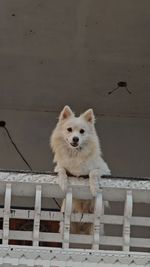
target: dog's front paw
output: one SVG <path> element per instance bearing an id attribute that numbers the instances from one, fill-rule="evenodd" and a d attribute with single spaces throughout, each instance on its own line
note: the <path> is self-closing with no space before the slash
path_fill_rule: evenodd
<path id="1" fill-rule="evenodd" d="M 67 188 L 68 180 L 67 179 L 67 175 L 65 169 L 61 168 L 60 170 L 59 168 L 58 175 L 58 183 L 62 190 L 62 191 L 66 192 Z"/>
<path id="2" fill-rule="evenodd" d="M 89 179 L 90 189 L 93 196 L 97 196 L 96 195 L 99 189 L 99 180 L 101 176 L 101 173 L 99 169 L 95 169 L 91 171 L 89 175 Z"/>
<path id="3" fill-rule="evenodd" d="M 103 175 L 109 175 L 107 176 L 111 175 L 111 172 L 109 168 L 106 169 L 108 170 L 105 170 Z"/>

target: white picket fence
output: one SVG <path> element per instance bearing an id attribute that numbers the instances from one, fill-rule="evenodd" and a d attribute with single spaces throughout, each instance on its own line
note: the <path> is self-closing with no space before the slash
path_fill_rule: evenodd
<path id="1" fill-rule="evenodd" d="M 32 250 L 37 249 L 42 252 L 45 249 L 43 244 L 50 244 L 52 250 L 52 243 L 57 243 L 63 247 L 58 249 L 71 252 L 74 247 L 79 249 L 88 248 L 88 257 L 94 253 L 99 253 L 99 258 L 103 250 L 108 250 L 111 256 L 115 253 L 122 253 L 131 257 L 135 252 L 136 258 L 141 257 L 138 252 L 145 256 L 146 262 L 150 262 L 150 233 L 150 180 L 147 178 L 101 178 L 99 182 L 99 189 L 95 201 L 95 208 L 93 214 L 72 214 L 72 198 L 83 199 L 92 199 L 88 179 L 69 177 L 68 189 L 66 195 L 62 191 L 58 184 L 58 177 L 47 173 L 43 174 L 20 172 L 10 172 L 0 171 L 0 217 L 2 221 L 2 226 L 0 232 L 0 238 L 1 242 L 0 249 L 10 246 L 18 249 L 18 243 L 25 240 L 31 242 Z M 42 198 L 59 198 L 61 199 L 66 198 L 66 203 L 65 212 L 46 210 L 41 206 Z M 81 223 L 92 223 L 94 226 L 93 234 L 89 235 L 70 234 L 70 226 L 71 222 Z M 63 234 L 58 233 L 40 231 L 40 225 L 43 221 L 52 222 L 63 222 Z M 13 230 L 10 226 L 11 219 L 16 220 L 28 220 L 33 222 L 33 229 L 26 229 L 22 228 Z M 34 198 L 34 209 L 20 207 L 20 200 L 26 198 Z M 18 205 L 14 208 L 12 205 L 12 199 L 14 196 L 18 198 Z M 110 208 L 104 210 L 104 201 L 108 200 L 110 204 Z M 118 202 L 121 208 L 118 215 L 117 208 Z M 101 236 L 100 228 L 104 226 L 104 231 Z M 12 239 L 15 243 L 11 245 Z M 118 230 L 113 230 L 113 227 Z M 146 214 L 146 208 L 148 211 Z"/>

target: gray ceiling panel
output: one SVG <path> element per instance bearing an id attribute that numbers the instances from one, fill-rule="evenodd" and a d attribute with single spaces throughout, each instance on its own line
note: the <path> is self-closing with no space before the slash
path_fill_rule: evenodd
<path id="1" fill-rule="evenodd" d="M 95 107 L 97 113 L 107 115 L 149 117 L 150 115 L 149 103 L 150 95 L 150 81 L 149 77 L 150 67 L 150 36 L 149 32 L 150 18 L 150 3 L 148 0 L 120 1 L 116 0 L 112 1 L 86 0 L 74 1 L 70 0 L 60 1 L 45 1 L 13 0 L 1 0 L 0 19 L 0 31 L 1 35 L 0 48 L 0 108 L 5 109 L 38 110 L 59 111 L 58 107 L 62 106 L 67 103 L 80 110 L 90 106 Z M 126 90 L 122 88 L 108 96 L 109 91 L 116 87 L 118 81 L 123 81 L 127 82 L 132 94 L 128 94 Z"/>

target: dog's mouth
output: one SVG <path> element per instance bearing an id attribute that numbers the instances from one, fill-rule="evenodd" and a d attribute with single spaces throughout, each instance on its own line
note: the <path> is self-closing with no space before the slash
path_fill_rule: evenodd
<path id="1" fill-rule="evenodd" d="M 72 145 L 70 146 L 77 147 L 80 145 L 78 143 L 69 143 Z"/>

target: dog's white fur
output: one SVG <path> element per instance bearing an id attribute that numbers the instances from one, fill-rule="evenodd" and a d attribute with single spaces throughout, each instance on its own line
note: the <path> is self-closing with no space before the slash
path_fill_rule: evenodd
<path id="1" fill-rule="evenodd" d="M 61 113 L 60 112 L 59 120 L 52 134 L 51 139 L 51 145 L 54 155 L 54 161 L 56 164 L 55 171 L 58 172 L 60 180 L 60 185 L 64 191 L 66 190 L 67 182 L 67 172 L 73 175 L 78 177 L 84 175 L 89 175 L 90 186 L 92 193 L 95 197 L 98 186 L 98 180 L 101 176 L 105 174 L 109 175 L 110 171 L 106 163 L 102 157 L 102 153 L 99 140 L 94 125 L 95 121 L 95 117 L 92 109 L 90 109 L 85 112 L 76 118 L 69 106 L 65 106 Z M 93 212 L 93 202 L 89 201 L 73 200 L 73 212 Z M 78 230 L 73 223 L 72 232 L 78 232 L 79 228 Z M 77 136 L 78 142 L 74 144 L 72 139 Z M 62 211 L 64 211 L 65 202 L 63 202 Z M 82 232 L 87 232 L 84 228 Z"/>

